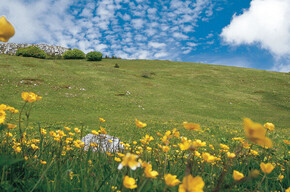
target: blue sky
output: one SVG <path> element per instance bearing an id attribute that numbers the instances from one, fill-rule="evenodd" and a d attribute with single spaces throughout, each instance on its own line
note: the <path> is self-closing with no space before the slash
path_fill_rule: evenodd
<path id="1" fill-rule="evenodd" d="M 0 15 L 4 15 L 16 27 L 16 34 L 9 42 L 22 43 L 44 43 L 73 48 L 78 48 L 86 52 L 96 50 L 110 56 L 114 55 L 126 59 L 154 59 L 205 63 L 243 67 L 286 72 L 290 72 L 290 21 L 288 21 L 290 17 L 290 0 L 284 0 L 13 0 L 1 0 Z"/>

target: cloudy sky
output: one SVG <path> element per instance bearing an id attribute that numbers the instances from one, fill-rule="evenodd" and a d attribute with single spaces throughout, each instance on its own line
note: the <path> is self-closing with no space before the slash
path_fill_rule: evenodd
<path id="1" fill-rule="evenodd" d="M 196 62 L 252 68 L 285 72 L 290 72 L 290 0 L 1 0 L 0 15 L 4 15 L 15 26 L 16 34 L 9 42 L 22 43 L 43 43 L 81 49 L 85 52 L 95 50 L 110 56 L 114 55 L 126 59 L 153 59 Z"/>

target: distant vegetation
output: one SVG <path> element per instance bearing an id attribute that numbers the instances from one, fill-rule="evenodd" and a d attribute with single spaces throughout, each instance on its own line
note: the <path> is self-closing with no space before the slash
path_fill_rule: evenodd
<path id="1" fill-rule="evenodd" d="M 30 47 L 23 48 L 19 48 L 16 52 L 16 56 L 31 57 L 43 59 L 47 58 L 47 54 L 41 49 L 37 47 L 33 46 L 28 46 Z"/>
<path id="2" fill-rule="evenodd" d="M 89 61 L 101 61 L 102 59 L 103 54 L 99 52 L 95 51 L 93 51 L 88 53 L 87 52 L 86 59 Z"/>
<path id="3" fill-rule="evenodd" d="M 101 61 L 103 57 L 103 55 L 101 52 L 93 51 L 90 52 L 86 54 L 82 51 L 78 49 L 74 49 L 66 51 L 61 57 L 61 55 L 49 54 L 45 53 L 45 51 L 35 46 L 28 46 L 30 47 L 20 48 L 16 51 L 16 56 L 31 57 L 43 59 L 85 59 L 88 61 Z M 107 59 L 121 59 L 120 57 L 114 56 L 109 57 L 111 56 L 106 55 L 104 58 Z"/>
<path id="4" fill-rule="evenodd" d="M 74 50 L 69 50 L 64 53 L 63 56 L 64 59 L 84 59 L 86 56 L 84 52 L 78 49 L 72 49 Z"/>

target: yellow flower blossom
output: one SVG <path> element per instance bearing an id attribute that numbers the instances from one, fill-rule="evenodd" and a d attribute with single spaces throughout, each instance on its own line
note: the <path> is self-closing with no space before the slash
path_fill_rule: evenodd
<path id="1" fill-rule="evenodd" d="M 158 172 L 156 171 L 152 171 L 152 166 L 153 165 L 149 164 L 145 167 L 145 171 L 144 172 L 146 177 L 151 178 L 156 178 L 158 176 Z"/>
<path id="2" fill-rule="evenodd" d="M 175 178 L 178 177 L 176 175 L 166 174 L 165 173 L 164 177 L 166 185 L 173 187 L 174 186 L 178 185 L 181 181 Z"/>
<path id="3" fill-rule="evenodd" d="M 75 133 L 80 133 L 82 131 L 80 129 L 76 128 L 74 128 Z"/>
<path id="4" fill-rule="evenodd" d="M 229 150 L 230 149 L 227 145 L 223 144 L 220 144 L 220 147 L 225 150 Z"/>
<path id="5" fill-rule="evenodd" d="M 32 92 L 22 92 L 22 93 L 21 95 L 23 100 L 30 103 L 37 101 L 42 99 L 43 98 L 39 96 Z"/>
<path id="6" fill-rule="evenodd" d="M 137 167 L 140 167 L 140 163 L 137 160 L 138 156 L 134 154 L 128 153 L 123 157 L 123 158 L 121 163 L 119 164 L 118 168 L 119 170 L 123 168 L 124 166 L 128 166 L 129 167 L 133 170 L 136 170 Z"/>
<path id="7" fill-rule="evenodd" d="M 208 163 L 211 163 L 215 161 L 216 159 L 216 157 L 206 152 L 204 152 L 203 154 L 202 152 L 202 157 L 204 160 L 205 161 Z"/>
<path id="8" fill-rule="evenodd" d="M 183 122 L 183 125 L 185 129 L 189 130 L 200 131 L 201 130 L 200 125 L 200 124 L 193 123 Z"/>
<path id="9" fill-rule="evenodd" d="M 12 24 L 3 16 L 1 17 L 0 18 L 0 41 L 7 42 L 13 35 L 14 37 L 15 31 L 15 30 Z"/>
<path id="10" fill-rule="evenodd" d="M 45 161 L 40 160 L 40 163 L 44 165 L 48 163 Z"/>
<path id="11" fill-rule="evenodd" d="M 276 126 L 272 123 L 271 123 L 268 122 L 264 124 L 264 127 L 270 131 L 274 131 L 275 127 Z"/>
<path id="12" fill-rule="evenodd" d="M 162 146 L 162 148 L 163 152 L 167 153 L 170 149 L 170 147 L 168 146 Z"/>
<path id="13" fill-rule="evenodd" d="M 235 158 L 236 157 L 235 153 L 233 153 L 227 152 L 227 156 L 230 158 Z"/>
<path id="14" fill-rule="evenodd" d="M 142 128 L 147 126 L 147 124 L 146 123 L 142 123 L 142 122 L 136 119 L 135 118 L 135 123 L 137 127 Z"/>
<path id="15" fill-rule="evenodd" d="M 290 145 L 290 141 L 289 141 L 285 139 L 286 140 L 283 140 L 284 143 L 288 145 Z"/>
<path id="16" fill-rule="evenodd" d="M 194 177 L 192 175 L 188 175 L 184 177 L 181 185 L 179 185 L 179 187 L 178 192 L 203 192 L 203 188 L 205 184 L 203 180 L 200 176 Z"/>
<path id="17" fill-rule="evenodd" d="M 47 133 L 47 131 L 45 129 L 41 128 L 41 133 L 42 135 L 46 135 Z"/>
<path id="18" fill-rule="evenodd" d="M 281 183 L 284 178 L 284 175 L 280 174 L 279 173 L 278 179 Z"/>
<path id="19" fill-rule="evenodd" d="M 262 125 L 261 124 L 252 122 L 249 118 L 245 118 L 244 121 L 244 128 L 246 136 L 253 142 L 263 147 L 273 148 L 272 147 L 272 140 L 267 137 L 266 136 L 266 131 Z"/>
<path id="20" fill-rule="evenodd" d="M 91 133 L 95 135 L 99 135 L 99 132 L 95 130 L 92 130 Z"/>
<path id="21" fill-rule="evenodd" d="M 206 142 L 202 142 L 202 141 L 198 139 L 192 142 L 192 143 L 194 147 L 202 147 L 206 146 Z"/>
<path id="22" fill-rule="evenodd" d="M 274 166 L 270 163 L 265 164 L 265 163 L 262 162 L 260 165 L 260 167 L 263 173 L 268 174 L 272 172 L 272 170 L 276 167 Z"/>
<path id="23" fill-rule="evenodd" d="M 100 126 L 100 131 L 98 131 L 102 134 L 107 134 L 107 132 L 105 128 L 101 127 Z"/>
<path id="24" fill-rule="evenodd" d="M 182 143 L 179 143 L 178 145 L 181 151 L 182 149 L 182 151 L 185 150 L 189 149 L 189 148 L 191 145 L 191 141 L 186 141 Z"/>
<path id="25" fill-rule="evenodd" d="M 72 129 L 68 127 L 64 127 L 64 128 L 66 131 L 70 131 Z"/>
<path id="26" fill-rule="evenodd" d="M 105 119 L 101 118 L 99 118 L 100 123 L 101 122 L 105 122 Z"/>
<path id="27" fill-rule="evenodd" d="M 122 160 L 120 158 L 116 157 L 113 159 L 117 162 L 120 162 Z"/>
<path id="28" fill-rule="evenodd" d="M 241 173 L 238 171 L 234 170 L 233 173 L 233 177 L 235 181 L 238 181 L 244 178 L 245 177 L 243 173 Z"/>
<path id="29" fill-rule="evenodd" d="M 135 179 L 128 176 L 125 176 L 123 180 L 123 184 L 126 188 L 130 189 L 134 189 L 137 188 L 136 182 Z"/>

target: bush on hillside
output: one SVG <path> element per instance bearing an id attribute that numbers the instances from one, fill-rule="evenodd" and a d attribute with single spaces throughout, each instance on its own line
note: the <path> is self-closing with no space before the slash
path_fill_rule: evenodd
<path id="1" fill-rule="evenodd" d="M 78 49 L 72 49 L 74 50 L 69 50 L 64 53 L 63 56 L 64 59 L 84 59 L 86 57 L 85 53 Z"/>
<path id="2" fill-rule="evenodd" d="M 90 51 L 92 52 L 87 53 L 86 58 L 88 61 L 101 61 L 102 59 L 103 54 L 99 52 L 95 51 Z"/>
<path id="3" fill-rule="evenodd" d="M 41 49 L 37 47 L 33 46 L 28 46 L 30 47 L 20 48 L 16 51 L 16 56 L 31 57 L 44 59 L 47 58 L 47 54 Z"/>

